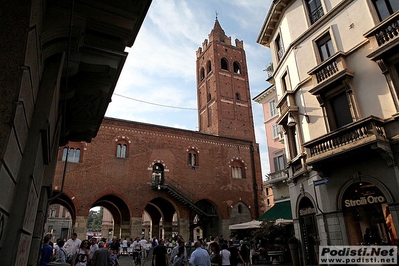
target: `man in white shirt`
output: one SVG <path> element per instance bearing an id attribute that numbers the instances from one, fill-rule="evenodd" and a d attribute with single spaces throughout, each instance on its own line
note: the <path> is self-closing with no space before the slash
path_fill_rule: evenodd
<path id="1" fill-rule="evenodd" d="M 139 237 L 135 238 L 135 240 L 132 245 L 133 249 L 133 261 L 137 256 L 138 258 L 140 251 L 141 253 L 142 248 Z"/>
<path id="2" fill-rule="evenodd" d="M 126 238 L 126 236 L 122 242 L 122 251 L 123 249 L 122 254 L 128 254 L 127 251 L 128 246 L 128 242 Z"/>
<path id="3" fill-rule="evenodd" d="M 81 244 L 81 240 L 77 238 L 77 234 L 75 233 L 73 233 L 70 239 L 68 239 L 64 246 L 67 250 L 68 255 L 74 255 L 76 251 L 80 246 Z"/>
<path id="4" fill-rule="evenodd" d="M 147 248 L 147 240 L 143 237 L 145 236 L 143 236 L 140 241 L 141 246 L 142 250 L 145 250 L 145 256 L 147 257 L 149 249 L 148 251 Z"/>
<path id="5" fill-rule="evenodd" d="M 97 243 L 97 238 L 95 237 L 93 237 L 90 239 L 91 243 L 89 255 L 91 260 L 93 256 L 95 252 L 95 251 L 99 249 L 99 247 Z"/>
<path id="6" fill-rule="evenodd" d="M 142 249 L 145 249 L 147 242 L 147 241 L 143 236 L 141 240 L 140 241 L 140 242 Z"/>

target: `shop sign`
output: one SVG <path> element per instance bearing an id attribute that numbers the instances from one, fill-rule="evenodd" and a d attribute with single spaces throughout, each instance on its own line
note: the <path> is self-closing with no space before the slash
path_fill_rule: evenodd
<path id="1" fill-rule="evenodd" d="M 310 214 L 312 214 L 316 213 L 316 211 L 314 207 L 307 207 L 309 208 L 304 208 L 299 210 L 299 215 L 302 216 Z"/>
<path id="2" fill-rule="evenodd" d="M 364 197 L 360 197 L 360 198 L 356 200 L 352 199 L 348 199 L 344 201 L 345 207 L 353 207 L 365 205 L 372 204 L 384 203 L 386 201 L 384 197 L 382 196 L 375 196 L 369 195 L 371 196 Z"/>

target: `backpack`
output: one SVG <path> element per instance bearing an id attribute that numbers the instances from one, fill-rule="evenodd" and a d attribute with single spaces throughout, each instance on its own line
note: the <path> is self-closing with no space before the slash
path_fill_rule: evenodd
<path id="1" fill-rule="evenodd" d="M 177 254 L 173 259 L 173 266 L 179 266 L 183 264 L 184 255 L 181 255 L 180 258 Z"/>
<path id="2" fill-rule="evenodd" d="M 119 266 L 118 260 L 116 255 L 113 255 L 111 256 L 112 266 Z"/>
<path id="3" fill-rule="evenodd" d="M 60 248 L 59 248 L 58 252 L 61 252 L 64 254 L 65 261 L 64 261 L 61 259 L 60 258 L 55 260 L 57 262 L 67 262 L 68 258 L 66 250 L 62 247 Z M 57 256 L 55 257 L 60 257 L 57 252 Z"/>
<path id="4" fill-rule="evenodd" d="M 249 257 L 249 247 L 245 244 L 244 243 L 241 247 L 240 253 L 241 255 L 244 259 L 248 257 Z"/>

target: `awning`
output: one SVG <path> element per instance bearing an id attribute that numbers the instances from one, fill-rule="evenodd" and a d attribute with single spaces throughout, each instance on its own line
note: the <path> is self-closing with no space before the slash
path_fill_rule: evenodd
<path id="1" fill-rule="evenodd" d="M 261 223 L 262 223 L 261 221 L 253 220 L 252 221 L 244 223 L 234 224 L 229 226 L 230 231 L 231 230 L 244 229 L 256 228 L 260 228 Z"/>
<path id="2" fill-rule="evenodd" d="M 291 204 L 290 201 L 286 201 L 282 202 L 275 203 L 275 205 L 270 209 L 258 218 L 257 219 L 258 221 L 271 220 L 285 219 L 286 220 L 292 220 Z"/>

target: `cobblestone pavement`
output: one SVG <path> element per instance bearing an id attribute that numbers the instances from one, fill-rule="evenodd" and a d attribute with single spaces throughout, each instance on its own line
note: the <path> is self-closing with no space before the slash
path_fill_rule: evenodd
<path id="1" fill-rule="evenodd" d="M 130 257 L 126 256 L 121 256 L 119 260 L 120 262 L 120 266 L 135 266 L 135 263 L 134 265 L 131 255 Z M 142 266 L 151 266 L 151 261 L 149 260 L 145 260 Z M 254 265 L 250 265 L 253 266 L 275 266 L 271 264 L 256 264 Z M 278 265 L 282 266 L 286 266 L 293 265 L 290 263 L 283 263 Z"/>
<path id="2" fill-rule="evenodd" d="M 132 256 L 122 256 L 119 258 L 120 266 L 135 266 L 134 262 L 133 264 L 133 260 Z M 141 266 L 151 266 L 151 261 L 149 261 L 145 260 L 142 264 Z"/>

